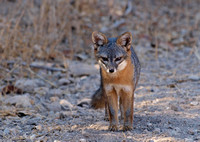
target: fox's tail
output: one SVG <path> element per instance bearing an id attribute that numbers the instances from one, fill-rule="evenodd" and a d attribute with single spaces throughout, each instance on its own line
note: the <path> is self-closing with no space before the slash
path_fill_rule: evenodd
<path id="1" fill-rule="evenodd" d="M 102 108 L 106 107 L 105 106 L 105 96 L 104 96 L 102 88 L 100 87 L 93 95 L 91 99 L 91 107 L 95 109 Z"/>

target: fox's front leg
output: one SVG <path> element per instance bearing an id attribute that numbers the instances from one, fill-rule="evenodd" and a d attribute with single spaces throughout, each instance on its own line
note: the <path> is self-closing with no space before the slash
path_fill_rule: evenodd
<path id="1" fill-rule="evenodd" d="M 134 96 L 134 92 L 130 91 L 132 92 L 123 92 L 121 96 L 121 100 L 123 108 L 124 123 L 123 127 L 123 131 L 132 130 L 133 126 L 133 111 L 134 107 L 133 109 Z"/>
<path id="2" fill-rule="evenodd" d="M 109 117 L 108 112 L 109 112 L 108 107 L 108 103 L 106 98 L 105 105 L 105 115 L 104 120 L 109 121 Z"/>
<path id="3" fill-rule="evenodd" d="M 112 131 L 117 131 L 118 129 L 118 98 L 116 93 L 113 89 L 113 91 L 107 93 L 108 109 L 109 119 L 110 123 L 109 130 Z"/>

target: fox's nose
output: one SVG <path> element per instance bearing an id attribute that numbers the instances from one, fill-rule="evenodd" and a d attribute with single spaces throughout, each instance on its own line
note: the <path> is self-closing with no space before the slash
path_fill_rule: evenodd
<path id="1" fill-rule="evenodd" d="M 112 73 L 114 72 L 114 69 L 109 69 L 109 72 Z"/>

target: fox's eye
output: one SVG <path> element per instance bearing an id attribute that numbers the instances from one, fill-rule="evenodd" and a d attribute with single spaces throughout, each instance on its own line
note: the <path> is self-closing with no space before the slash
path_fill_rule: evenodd
<path id="1" fill-rule="evenodd" d="M 119 57 L 115 59 L 115 61 L 119 61 L 123 58 L 121 57 Z"/>
<path id="2" fill-rule="evenodd" d="M 103 62 L 104 61 L 108 61 L 108 58 L 104 57 L 102 57 Z"/>

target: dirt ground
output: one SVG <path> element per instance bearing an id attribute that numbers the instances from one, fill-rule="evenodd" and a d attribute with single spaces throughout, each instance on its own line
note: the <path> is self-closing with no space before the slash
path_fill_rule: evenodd
<path id="1" fill-rule="evenodd" d="M 26 65 L 19 64 L 9 61 L 7 69 L 1 64 L 0 69 L 7 71 L 1 71 L 0 80 L 0 141 L 49 141 L 60 142 L 64 141 L 69 142 L 91 142 L 95 141 L 100 142 L 110 142 L 114 141 L 125 142 L 139 141 L 156 142 L 196 142 L 200 141 L 200 44 L 200 33 L 199 29 L 200 19 L 199 17 L 199 23 L 194 22 L 195 16 L 198 21 L 199 8 L 194 5 L 200 5 L 197 0 L 197 3 L 189 5 L 189 9 L 193 9 L 189 17 L 197 26 L 195 29 L 192 24 L 190 28 L 183 25 L 181 29 L 178 28 L 170 31 L 164 31 L 160 29 L 156 32 L 162 31 L 159 36 L 151 39 L 144 34 L 136 34 L 143 32 L 139 29 L 133 30 L 129 27 L 125 30 L 129 30 L 135 34 L 133 44 L 142 66 L 140 80 L 135 93 L 133 131 L 122 132 L 122 122 L 120 122 L 119 131 L 115 132 L 107 131 L 109 123 L 104 120 L 104 110 L 94 110 L 90 108 L 89 104 L 92 94 L 98 89 L 100 81 L 99 70 L 90 48 L 88 53 L 83 52 L 77 53 L 73 59 L 66 59 L 67 69 L 63 66 L 57 65 L 57 61 L 51 61 L 35 60 L 31 61 L 31 68 L 21 67 Z M 165 7 L 163 11 L 170 13 L 175 11 L 179 4 L 175 3 L 170 10 Z M 165 39 L 168 36 L 168 32 L 174 39 L 166 42 Z M 124 29 L 123 25 L 115 35 L 120 34 Z M 150 7 L 156 10 L 156 4 L 152 2 Z M 138 11 L 142 10 L 142 4 L 138 4 Z M 145 10 L 138 19 L 142 18 L 143 14 L 148 12 Z M 182 23 L 184 23 L 186 17 L 182 16 Z M 23 76 L 18 72 L 25 70 Z M 160 15 L 159 10 L 154 15 Z M 193 38 L 198 39 L 193 43 Z M 165 18 L 161 23 L 165 23 Z M 131 11 L 135 10 L 134 6 Z M 105 28 L 101 29 L 102 33 Z"/>
<path id="2" fill-rule="evenodd" d="M 140 46 L 135 46 L 142 65 L 142 71 L 140 81 L 135 94 L 134 130 L 123 133 L 120 129 L 117 133 L 108 131 L 108 122 L 104 121 L 104 111 L 90 109 L 88 103 L 90 97 L 98 87 L 99 83 L 99 76 L 98 71 L 91 72 L 91 75 L 83 75 L 80 77 L 72 77 L 66 78 L 66 73 L 56 72 L 41 72 L 43 78 L 49 79 L 56 87 L 52 87 L 43 79 L 38 78 L 28 79 L 23 79 L 16 81 L 16 86 L 24 89 L 26 93 L 22 95 L 13 94 L 1 95 L 1 101 L 0 136 L 2 140 L 21 141 L 39 141 L 37 140 L 48 141 L 107 141 L 200 141 L 200 103 L 200 73 L 199 75 L 200 66 L 199 61 L 193 53 L 190 56 L 191 48 L 183 48 L 178 52 L 174 50 L 167 54 L 164 51 L 156 60 L 150 49 Z M 87 68 L 91 65 L 82 62 L 82 69 Z M 79 69 L 80 66 L 75 63 L 74 68 Z M 15 98 L 18 96 L 24 96 L 20 98 Z M 145 56 L 149 56 L 148 61 Z"/>

